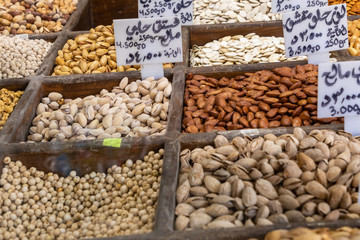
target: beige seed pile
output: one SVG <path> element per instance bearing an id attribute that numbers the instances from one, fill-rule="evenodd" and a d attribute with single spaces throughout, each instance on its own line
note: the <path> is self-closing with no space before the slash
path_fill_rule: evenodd
<path id="1" fill-rule="evenodd" d="M 308 57 L 302 56 L 287 59 L 285 56 L 285 52 L 284 37 L 262 37 L 253 33 L 251 33 L 244 36 L 243 35 L 227 36 L 217 40 L 208 43 L 203 46 L 194 45 L 190 53 L 190 60 L 191 66 L 203 66 L 226 65 L 236 65 L 256 63 L 276 62 L 305 60 Z"/>
<path id="2" fill-rule="evenodd" d="M 113 166 L 107 170 L 107 174 L 91 172 L 82 177 L 77 176 L 76 171 L 71 171 L 68 177 L 62 177 L 57 174 L 38 171 L 35 167 L 28 168 L 19 161 L 14 162 L 9 157 L 5 157 L 3 161 L 5 165 L 2 171 L 0 182 L 0 239 L 67 239 L 65 240 L 96 237 L 106 237 L 151 232 L 153 225 L 161 176 L 164 150 L 160 149 L 158 153 L 152 151 L 142 160 L 127 160 L 123 166 Z"/>
<path id="3" fill-rule="evenodd" d="M 32 40 L 28 39 L 22 39 L 15 37 L 11 37 L 0 35 L 0 79 L 12 78 L 25 77 L 34 75 L 46 56 L 52 45 L 52 43 L 41 39 Z"/>
<path id="4" fill-rule="evenodd" d="M 281 14 L 275 14 L 271 13 L 271 0 L 205 0 L 194 0 L 194 24 L 211 24 L 228 23 L 245 22 L 266 21 L 277 20 L 281 20 Z"/>

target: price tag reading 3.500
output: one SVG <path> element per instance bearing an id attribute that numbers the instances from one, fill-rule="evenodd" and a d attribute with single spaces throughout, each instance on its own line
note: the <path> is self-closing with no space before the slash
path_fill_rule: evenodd
<path id="1" fill-rule="evenodd" d="M 314 54 L 320 52 L 326 52 L 348 48 L 348 38 L 347 17 L 346 4 L 340 4 L 319 8 L 300 9 L 300 10 L 293 12 L 287 12 L 283 14 L 283 23 L 286 57 L 291 57 Z"/>
<path id="2" fill-rule="evenodd" d="M 179 18 L 173 17 L 168 18 L 150 18 L 134 19 L 114 20 L 114 29 L 117 63 L 119 66 L 124 65 L 136 65 L 175 62 L 180 62 L 183 60 L 182 51 L 182 46 L 181 23 Z"/>
<path id="3" fill-rule="evenodd" d="M 193 0 L 138 0 L 138 6 L 139 18 L 165 17 L 170 17 L 177 16 L 181 21 L 181 25 L 192 25 L 193 19 Z"/>
<path id="4" fill-rule="evenodd" d="M 318 89 L 318 117 L 321 118 L 347 116 L 360 116 L 360 61 L 349 61 L 351 62 L 328 63 L 320 63 L 319 66 Z"/>
<path id="5" fill-rule="evenodd" d="M 272 13 L 281 12 L 295 11 L 303 8 L 320 7 L 328 6 L 328 0 L 280 0 L 273 0 L 271 1 L 272 5 Z"/>

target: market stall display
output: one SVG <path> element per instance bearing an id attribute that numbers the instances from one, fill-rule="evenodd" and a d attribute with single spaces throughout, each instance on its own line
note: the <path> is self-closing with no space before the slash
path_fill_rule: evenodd
<path id="1" fill-rule="evenodd" d="M 0 29 L 3 35 L 29 33 L 28 39 L 0 36 L 2 49 L 10 52 L 0 56 L 1 71 L 0 92 L 0 126 L 0 216 L 0 239 L 70 239 L 112 237 L 116 239 L 276 239 L 297 237 L 295 227 L 305 227 L 304 236 L 357 236 L 356 230 L 342 228 L 333 232 L 328 230 L 344 226 L 359 227 L 360 208 L 358 204 L 360 139 L 344 132 L 344 118 L 317 119 L 318 65 L 308 64 L 305 56 L 286 60 L 281 14 L 272 14 L 270 0 L 194 0 L 194 26 L 182 26 L 183 63 L 164 64 L 164 77 L 141 79 L 140 65 L 116 66 L 116 42 L 111 20 L 137 16 L 135 3 L 128 1 L 63 1 L 4 1 L 0 8 Z M 349 16 L 349 52 L 359 51 L 357 41 L 359 16 Z M 331 59 L 339 62 L 355 60 L 357 54 L 350 54 L 345 50 L 330 52 Z M 348 1 L 349 15 L 357 14 L 357 1 Z M 307 230 L 326 226 L 327 230 Z M 134 29 L 140 32 L 145 25 Z M 20 14 L 11 10 L 23 10 Z M 108 8 L 100 14 L 103 7 Z"/>

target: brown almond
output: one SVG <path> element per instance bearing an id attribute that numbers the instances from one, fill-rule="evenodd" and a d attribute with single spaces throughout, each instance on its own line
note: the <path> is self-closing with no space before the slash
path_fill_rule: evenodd
<path id="1" fill-rule="evenodd" d="M 307 100 L 308 103 L 311 104 L 317 104 L 317 97 L 308 97 Z"/>
<path id="2" fill-rule="evenodd" d="M 285 115 L 281 118 L 281 125 L 284 126 L 291 126 L 292 122 L 291 118 Z"/>
<path id="3" fill-rule="evenodd" d="M 259 111 L 255 113 L 255 118 L 261 119 L 261 118 L 265 117 L 266 114 L 262 111 Z"/>
<path id="4" fill-rule="evenodd" d="M 244 117 L 240 117 L 238 120 L 240 124 L 247 128 L 251 127 L 250 126 L 250 125 L 246 118 Z"/>
<path id="5" fill-rule="evenodd" d="M 295 92 L 291 91 L 284 91 L 286 92 L 282 92 L 279 96 L 279 98 L 285 98 L 290 96 Z"/>
<path id="6" fill-rule="evenodd" d="M 300 119 L 304 121 L 309 119 L 310 117 L 310 115 L 308 111 L 304 111 L 299 115 Z"/>
<path id="7" fill-rule="evenodd" d="M 275 90 L 267 92 L 264 94 L 270 97 L 278 97 L 280 94 L 279 90 Z"/>
<path id="8" fill-rule="evenodd" d="M 280 107 L 282 108 L 279 108 L 278 113 L 280 114 L 284 114 L 288 112 L 288 108 L 284 107 Z"/>
<path id="9" fill-rule="evenodd" d="M 278 112 L 279 109 L 277 108 L 273 108 L 271 109 L 266 113 L 266 117 L 271 118 L 275 117 Z"/>
<path id="10" fill-rule="evenodd" d="M 259 119 L 253 119 L 250 123 L 251 127 L 254 128 L 258 128 L 259 124 Z"/>
<path id="11" fill-rule="evenodd" d="M 269 128 L 271 128 L 280 127 L 281 123 L 278 121 L 270 121 L 269 124 Z"/>
<path id="12" fill-rule="evenodd" d="M 269 98 L 265 98 L 263 101 L 266 103 L 271 104 L 279 102 L 279 99 L 277 98 L 267 97 Z"/>
<path id="13" fill-rule="evenodd" d="M 269 111 L 270 110 L 270 106 L 267 104 L 263 102 L 260 102 L 259 104 L 259 108 L 263 111 Z"/>
<path id="14" fill-rule="evenodd" d="M 301 121 L 300 117 L 296 117 L 294 118 L 293 119 L 292 126 L 295 127 L 300 127 L 302 125 L 302 121 Z"/>
<path id="15" fill-rule="evenodd" d="M 259 128 L 268 128 L 269 127 L 269 123 L 267 118 L 266 117 L 262 117 L 261 119 L 260 117 L 259 124 Z"/>
<path id="16" fill-rule="evenodd" d="M 249 109 L 251 112 L 256 113 L 259 111 L 259 107 L 257 106 L 250 106 Z"/>
<path id="17" fill-rule="evenodd" d="M 189 133 L 198 133 L 199 131 L 199 129 L 195 126 L 190 126 L 186 128 L 186 131 Z"/>

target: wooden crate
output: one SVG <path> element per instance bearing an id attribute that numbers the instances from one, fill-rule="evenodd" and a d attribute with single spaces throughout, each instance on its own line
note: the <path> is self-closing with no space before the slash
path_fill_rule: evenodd
<path id="1" fill-rule="evenodd" d="M 172 83 L 173 92 L 171 97 L 166 135 L 162 136 L 127 138 L 122 139 L 121 149 L 103 147 L 103 140 L 77 141 L 69 142 L 29 143 L 19 143 L 26 140 L 31 122 L 35 115 L 36 108 L 42 97 L 46 96 L 50 91 L 59 91 L 66 98 L 82 97 L 97 93 L 104 88 L 109 90 L 126 76 L 132 81 L 140 78 L 140 71 L 130 72 L 60 76 L 50 76 L 53 70 L 57 51 L 61 50 L 66 41 L 80 34 L 88 32 L 89 28 L 101 24 L 105 25 L 111 24 L 113 19 L 137 17 L 137 7 L 134 1 L 117 1 L 81 0 L 76 11 L 71 17 L 64 29 L 61 33 L 33 35 L 29 38 L 40 38 L 55 42 L 53 47 L 38 71 L 36 76 L 19 79 L 0 80 L 0 87 L 6 87 L 12 90 L 26 90 L 0 133 L 0 160 L 5 156 L 10 156 L 14 159 L 22 161 L 26 166 L 34 166 L 41 170 L 48 171 L 54 171 L 62 175 L 68 174 L 69 169 L 73 169 L 83 175 L 92 171 L 102 171 L 114 164 L 120 164 L 129 158 L 141 158 L 150 150 L 165 149 L 162 179 L 155 221 L 154 231 L 148 234 L 115 237 L 110 239 L 244 239 L 252 237 L 263 238 L 268 231 L 281 228 L 290 228 L 298 226 L 335 228 L 341 226 L 360 226 L 360 220 L 343 220 L 335 222 L 299 223 L 263 227 L 244 227 L 240 228 L 182 231 L 174 231 L 175 213 L 175 195 L 178 179 L 180 151 L 184 148 L 202 147 L 212 143 L 213 139 L 219 134 L 223 134 L 229 139 L 238 136 L 247 135 L 253 137 L 262 136 L 269 133 L 278 135 L 292 132 L 294 128 L 254 129 L 248 129 L 232 131 L 191 134 L 181 134 L 182 112 L 184 102 L 185 76 L 189 73 L 200 74 L 215 77 L 220 77 L 225 75 L 229 77 L 243 73 L 285 66 L 293 67 L 299 64 L 306 64 L 306 61 L 207 67 L 189 67 L 189 51 L 194 44 L 201 45 L 216 39 L 229 35 L 244 34 L 255 32 L 263 36 L 282 36 L 281 21 L 268 22 L 203 25 L 183 27 L 183 47 L 184 59 L 182 63 L 177 63 L 174 68 L 165 70 L 165 76 L 169 78 Z M 302 127 L 308 132 L 314 129 L 326 129 L 339 130 L 343 129 L 343 124 Z M 344 51 L 333 52 L 338 61 L 346 61 L 355 59 Z M 66 155 L 66 161 L 61 157 Z M 0 169 L 4 166 L 0 162 Z M 357 18 L 353 16 L 348 19 Z"/>

